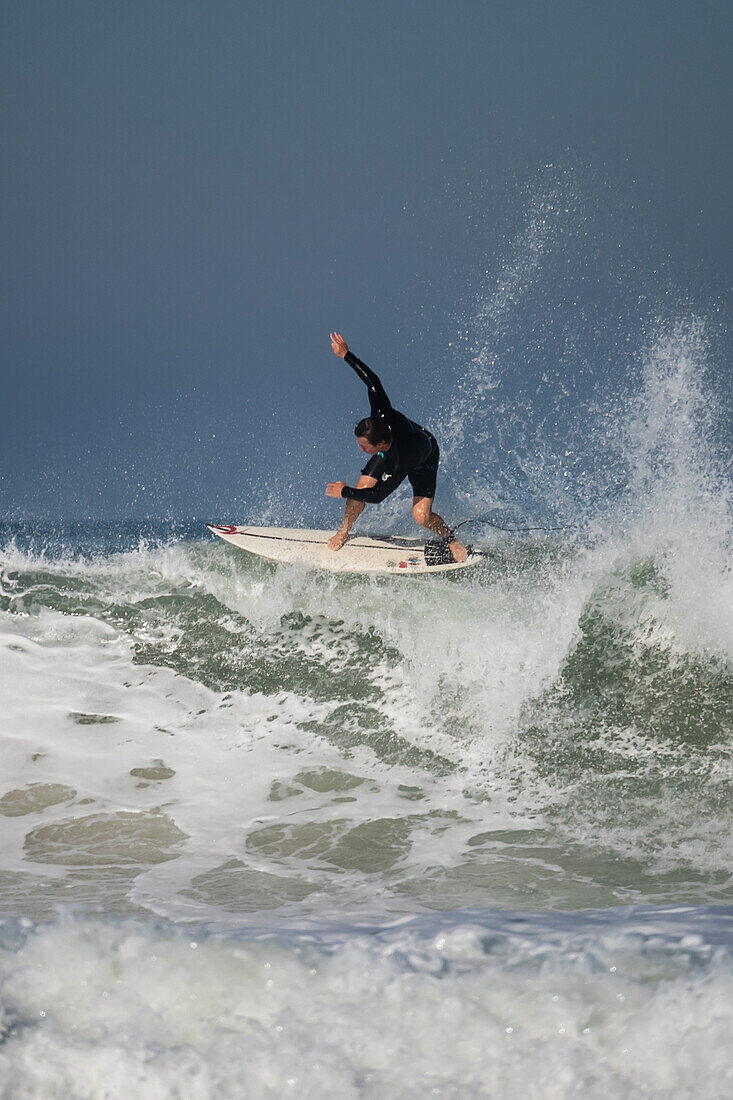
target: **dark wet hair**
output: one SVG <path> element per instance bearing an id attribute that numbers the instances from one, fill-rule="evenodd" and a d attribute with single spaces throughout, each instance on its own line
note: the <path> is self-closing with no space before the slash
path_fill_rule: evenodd
<path id="1" fill-rule="evenodd" d="M 366 438 L 368 443 L 373 446 L 383 443 L 387 444 L 391 443 L 392 435 L 391 430 L 388 425 L 375 418 L 369 417 L 360 420 L 355 427 L 355 435 L 359 438 Z"/>

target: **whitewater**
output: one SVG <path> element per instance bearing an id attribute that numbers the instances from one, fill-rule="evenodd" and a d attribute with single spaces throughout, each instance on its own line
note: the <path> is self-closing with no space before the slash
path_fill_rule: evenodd
<path id="1" fill-rule="evenodd" d="M 4 523 L 0 532 L 0 648 L 2 775 L 0 790 L 0 1097 L 96 1100 L 227 1097 L 409 1100 L 427 1097 L 700 1098 L 728 1096 L 733 1088 L 733 591 L 730 483 L 703 325 L 694 318 L 658 327 L 640 352 L 635 389 L 585 418 L 586 447 L 552 464 L 540 445 L 505 456 L 506 484 L 489 488 L 480 459 L 493 445 L 485 429 L 502 391 L 488 352 L 475 356 L 438 428 L 446 466 L 460 482 L 454 513 L 518 524 L 500 489 L 532 479 L 543 501 L 522 501 L 523 518 L 565 530 L 515 535 L 478 523 L 467 529 L 487 558 L 467 573 L 407 578 L 327 575 L 256 559 L 209 538 L 202 523 Z M 507 298 L 532 279 L 535 238 L 483 312 L 494 333 L 501 331 Z M 380 511 L 379 523 L 404 532 L 405 500 Z M 259 515 L 208 517 L 227 522 L 286 522 L 270 510 Z"/>

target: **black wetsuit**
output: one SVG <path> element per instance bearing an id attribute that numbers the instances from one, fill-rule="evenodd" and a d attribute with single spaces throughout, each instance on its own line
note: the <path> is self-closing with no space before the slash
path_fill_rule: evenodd
<path id="1" fill-rule="evenodd" d="M 349 351 L 344 358 L 367 386 L 372 417 L 390 429 L 392 442 L 388 450 L 373 455 L 361 473 L 377 480 L 377 484 L 371 488 L 357 489 L 347 486 L 342 489 L 342 497 L 370 503 L 380 503 L 408 477 L 415 497 L 434 497 L 439 459 L 439 450 L 437 442 L 431 433 L 393 408 L 377 375 Z"/>

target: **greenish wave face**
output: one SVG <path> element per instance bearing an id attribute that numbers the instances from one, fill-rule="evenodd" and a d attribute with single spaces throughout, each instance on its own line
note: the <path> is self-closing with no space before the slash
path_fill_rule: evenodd
<path id="1" fill-rule="evenodd" d="M 731 737 L 733 718 L 733 667 L 722 654 L 683 652 L 650 614 L 650 605 L 663 605 L 673 597 L 655 560 L 635 560 L 603 581 L 588 600 L 579 619 L 577 639 L 554 684 L 526 708 L 523 742 L 537 775 L 555 792 L 557 802 L 550 817 L 571 834 L 593 836 L 622 856 L 633 856 L 656 870 L 660 879 L 681 874 L 680 867 L 710 872 L 723 888 L 728 854 L 726 838 L 733 823 L 733 759 Z"/>

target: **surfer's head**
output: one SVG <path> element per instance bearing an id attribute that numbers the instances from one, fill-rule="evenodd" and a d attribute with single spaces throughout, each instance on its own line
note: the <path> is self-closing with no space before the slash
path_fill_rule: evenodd
<path id="1" fill-rule="evenodd" d="M 389 448 L 392 441 L 392 434 L 390 428 L 376 418 L 368 417 L 359 421 L 354 429 L 360 449 L 365 453 L 372 455 Z"/>

